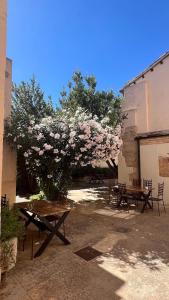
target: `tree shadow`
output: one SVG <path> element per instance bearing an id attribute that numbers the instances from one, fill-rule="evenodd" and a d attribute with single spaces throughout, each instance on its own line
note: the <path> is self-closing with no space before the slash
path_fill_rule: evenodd
<path id="1" fill-rule="evenodd" d="M 148 268 L 152 271 L 160 271 L 164 266 L 169 267 L 169 242 L 165 237 L 164 231 L 162 237 L 163 224 L 159 224 L 158 228 L 153 229 L 152 222 L 154 216 L 150 216 L 151 220 L 149 227 L 146 223 L 146 218 L 142 218 L 142 215 L 133 217 L 136 219 L 138 218 L 136 228 L 135 227 L 133 219 L 132 220 L 125 220 L 124 229 L 123 231 L 123 224 L 117 225 L 114 231 L 120 235 L 120 233 L 125 234 L 125 239 L 119 239 L 110 252 L 103 255 L 103 257 L 111 257 L 118 260 L 123 263 L 123 266 L 129 266 L 136 269 L 138 265 L 146 266 Z M 167 233 L 167 227 L 166 229 L 166 235 Z M 148 217 L 147 221 L 149 221 Z M 144 228 L 143 223 L 145 226 Z"/>

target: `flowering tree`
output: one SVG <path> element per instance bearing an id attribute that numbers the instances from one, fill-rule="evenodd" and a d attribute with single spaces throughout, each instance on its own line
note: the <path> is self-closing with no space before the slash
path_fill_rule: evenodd
<path id="1" fill-rule="evenodd" d="M 112 90 L 107 91 L 103 90 L 98 90 L 97 85 L 97 81 L 94 75 L 85 76 L 79 71 L 75 71 L 72 76 L 72 80 L 68 82 L 67 88 L 62 91 L 61 94 L 60 105 L 61 103 L 62 108 L 69 109 L 72 111 L 76 110 L 78 107 L 82 107 L 85 111 L 89 113 L 93 116 L 97 116 L 99 121 L 108 116 L 108 124 L 114 128 L 119 124 L 121 125 L 127 117 L 127 115 L 122 111 L 121 106 L 122 102 L 122 98 L 114 93 Z M 107 164 L 112 171 L 112 175 L 113 174 L 117 176 L 118 168 L 114 159 L 111 158 L 106 161 Z"/>
<path id="2" fill-rule="evenodd" d="M 31 115 L 36 123 L 40 122 L 42 118 L 49 116 L 53 116 L 55 113 L 55 109 L 52 104 L 52 100 L 50 98 L 46 99 L 43 91 L 40 86 L 34 77 L 34 76 L 28 81 L 23 81 L 17 85 L 13 83 L 12 94 L 12 100 L 11 119 L 11 123 L 14 129 L 17 127 L 17 124 L 20 124 L 20 126 L 24 126 L 24 124 L 28 124 Z M 32 175 L 27 172 L 25 164 L 25 159 L 23 155 L 22 151 L 17 151 L 17 189 L 22 192 L 26 190 L 26 192 L 32 192 L 38 189 L 37 188 L 36 179 Z"/>
<path id="3" fill-rule="evenodd" d="M 114 129 L 107 125 L 109 121 L 107 117 L 98 122 L 98 118 L 86 113 L 82 108 L 78 108 L 73 115 L 69 109 L 60 111 L 54 116 L 43 118 L 40 123 L 36 123 L 34 119 L 30 118 L 26 124 L 17 124 L 17 126 L 13 126 L 8 123 L 6 130 L 6 137 L 8 142 L 12 145 L 14 144 L 18 151 L 23 154 L 26 160 L 26 165 L 29 172 L 35 176 L 40 186 L 49 200 L 57 200 L 58 193 L 63 192 L 65 193 L 67 189 L 67 184 L 74 166 L 84 166 L 91 164 L 94 168 L 99 160 L 103 160 L 114 159 L 118 156 L 122 142 L 120 137 L 121 129 L 119 125 Z"/>

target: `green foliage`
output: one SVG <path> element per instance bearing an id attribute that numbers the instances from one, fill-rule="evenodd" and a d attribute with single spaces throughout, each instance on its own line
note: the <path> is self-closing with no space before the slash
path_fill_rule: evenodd
<path id="1" fill-rule="evenodd" d="M 113 91 L 98 91 L 95 76 L 89 76 L 85 77 L 79 72 L 75 72 L 72 78 L 72 82 L 69 82 L 67 91 L 62 91 L 60 100 L 61 108 L 55 109 L 50 98 L 46 102 L 44 94 L 34 77 L 28 82 L 22 82 L 18 85 L 13 85 L 12 98 L 12 111 L 10 120 L 7 120 L 6 125 L 6 137 L 8 134 L 8 141 L 10 145 L 15 145 L 17 148 L 17 174 L 18 186 L 28 188 L 23 192 L 36 193 L 39 191 L 39 186 L 37 189 L 37 179 L 41 190 L 42 188 L 46 195 L 48 194 L 54 194 L 57 190 L 65 192 L 62 184 L 60 185 L 61 179 L 55 181 L 53 185 L 50 184 L 51 180 L 46 179 L 49 171 L 55 169 L 55 175 L 58 174 L 63 178 L 70 178 L 67 165 L 70 166 L 67 162 L 63 164 L 65 160 L 62 158 L 58 164 L 59 168 L 56 168 L 56 163 L 50 158 L 54 158 L 54 152 L 49 159 L 47 153 L 51 154 L 52 152 L 44 150 L 47 163 L 42 163 L 40 166 L 42 172 L 39 174 L 39 179 L 33 169 L 37 169 L 39 162 L 39 158 L 42 162 L 41 156 L 37 152 L 37 156 L 32 155 L 32 160 L 31 167 L 29 171 L 27 166 L 28 162 L 23 154 L 28 151 L 26 150 L 32 151 L 32 147 L 43 149 L 43 146 L 46 142 L 51 143 L 53 138 L 44 130 L 44 138 L 37 141 L 37 136 L 32 137 L 31 142 L 29 136 L 29 128 L 35 124 L 37 125 L 41 123 L 44 118 L 58 118 L 59 122 L 63 119 L 68 110 L 69 114 L 67 117 L 68 127 L 71 119 L 74 118 L 75 112 L 80 108 L 86 111 L 87 114 L 91 114 L 91 117 L 94 121 L 94 116 L 97 116 L 97 121 L 101 123 L 104 117 L 104 123 L 113 128 L 122 123 L 125 116 L 121 111 L 121 104 L 122 100 L 119 96 L 115 96 Z M 61 150 L 65 151 L 66 144 L 58 141 L 51 146 L 57 148 L 61 153 Z M 76 144 L 79 135 L 77 133 Z M 90 156 L 91 160 L 93 159 L 93 155 Z M 80 143 L 78 151 L 80 151 Z M 56 179 L 54 175 L 53 180 Z"/>
<path id="2" fill-rule="evenodd" d="M 12 107 L 11 116 L 10 120 L 6 120 L 5 126 L 7 131 L 11 125 L 13 129 L 13 132 L 17 132 L 19 126 L 21 128 L 29 125 L 30 119 L 36 123 L 41 122 L 42 118 L 49 116 L 53 116 L 56 112 L 53 106 L 50 96 L 46 102 L 44 95 L 44 93 L 37 82 L 33 76 L 29 82 L 22 81 L 19 85 L 14 84 L 12 91 Z M 17 149 L 17 191 L 21 192 L 21 193 L 25 191 L 29 193 L 36 192 L 37 190 L 36 180 L 31 176 L 28 173 L 25 166 L 25 160 L 22 149 Z M 25 148 L 27 144 L 27 140 L 25 138 Z"/>
<path id="3" fill-rule="evenodd" d="M 100 175 L 104 178 L 113 178 L 113 175 L 111 169 L 107 167 L 98 167 L 92 168 L 92 166 L 85 166 L 87 167 L 83 167 L 77 168 L 73 171 L 72 176 L 74 179 L 82 177 L 89 176 L 89 177 L 91 176 Z"/>
<path id="4" fill-rule="evenodd" d="M 76 110 L 79 106 L 83 108 L 94 116 L 96 115 L 100 120 L 105 117 L 109 117 L 109 125 L 114 127 L 118 124 L 121 124 L 126 117 L 126 115 L 122 113 L 121 106 L 122 102 L 122 98 L 114 94 L 112 90 L 110 91 L 97 91 L 97 84 L 95 76 L 88 76 L 84 77 L 80 72 L 75 72 L 72 77 L 72 81 L 68 83 L 68 89 L 61 92 L 61 96 L 60 103 L 63 108 L 68 109 L 68 108 L 72 110 L 72 112 Z"/>
<path id="5" fill-rule="evenodd" d="M 40 193 L 36 194 L 33 195 L 28 198 L 32 201 L 37 200 L 43 200 L 45 197 L 45 195 L 43 191 L 40 191 Z"/>
<path id="6" fill-rule="evenodd" d="M 36 81 L 34 77 L 28 82 L 26 82 L 22 81 L 18 86 L 15 84 L 13 85 L 12 94 L 12 117 L 11 119 L 14 124 L 14 125 L 18 124 L 22 125 L 22 121 L 24 126 L 29 121 L 31 117 L 37 123 L 41 121 L 41 119 L 47 116 L 52 115 L 56 112 L 55 111 L 53 107 L 51 98 L 48 98 L 48 101 L 45 100 L 44 93 L 37 82 Z"/>
<path id="7" fill-rule="evenodd" d="M 19 220 L 18 211 L 7 207 L 2 207 L 1 214 L 1 234 L 0 238 L 1 242 L 3 242 L 7 241 L 12 238 L 22 236 L 24 232 L 22 223 Z"/>
<path id="8" fill-rule="evenodd" d="M 11 239 L 14 238 L 18 237 L 22 237 L 24 233 L 24 229 L 22 224 L 19 220 L 18 211 L 7 207 L 2 207 L 1 214 L 1 230 L 0 243 L 1 251 L 0 262 L 0 266 L 5 273 L 8 269 L 10 265 L 14 263 L 14 251 L 12 242 L 11 244 Z"/>

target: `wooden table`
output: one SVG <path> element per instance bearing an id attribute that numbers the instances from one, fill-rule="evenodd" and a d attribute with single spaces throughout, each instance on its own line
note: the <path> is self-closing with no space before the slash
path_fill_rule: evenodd
<path id="1" fill-rule="evenodd" d="M 35 254 L 34 257 L 37 257 L 41 255 L 44 251 L 48 245 L 49 243 L 55 235 L 63 241 L 65 245 L 66 245 L 70 244 L 69 240 L 59 231 L 60 226 L 61 226 L 67 217 L 70 212 L 71 208 L 66 205 L 62 205 L 54 202 L 50 202 L 45 200 L 34 200 L 36 201 L 26 202 L 17 203 L 16 202 L 15 207 L 19 209 L 22 214 L 27 218 L 26 224 L 26 228 L 30 223 L 33 223 L 40 231 L 45 230 L 49 232 L 46 239 L 45 239 L 40 247 Z M 54 225 L 48 221 L 47 217 L 50 216 L 59 216 L 57 221 Z"/>
<path id="2" fill-rule="evenodd" d="M 135 195 L 139 195 L 140 196 L 136 199 L 139 201 L 142 201 L 144 203 L 142 209 L 141 208 L 141 213 L 144 213 L 145 210 L 148 206 L 151 210 L 152 208 L 152 206 L 149 200 L 151 192 L 152 192 L 152 189 L 146 189 L 142 187 L 138 186 L 127 186 L 126 189 L 126 195 L 127 193 Z M 123 194 L 120 200 L 120 204 L 123 199 Z"/>

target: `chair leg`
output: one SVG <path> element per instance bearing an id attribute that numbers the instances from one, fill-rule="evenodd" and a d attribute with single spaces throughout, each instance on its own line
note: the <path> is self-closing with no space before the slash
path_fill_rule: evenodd
<path id="1" fill-rule="evenodd" d="M 109 187 L 109 196 L 108 194 L 109 200 L 109 204 L 110 202 L 110 200 L 111 196 L 110 198 L 111 189 Z"/>
<path id="2" fill-rule="evenodd" d="M 63 221 L 63 230 L 64 238 L 66 236 L 65 229 L 65 223 Z"/>
<path id="3" fill-rule="evenodd" d="M 31 239 L 31 259 L 32 261 L 34 257 L 33 254 L 34 251 L 32 250 L 34 250 L 33 247 L 34 240 L 33 235 L 33 234 L 32 232 Z"/>
<path id="4" fill-rule="evenodd" d="M 164 201 L 162 201 L 163 203 L 164 212 L 166 213 L 166 209 L 165 206 Z"/>
<path id="5" fill-rule="evenodd" d="M 160 217 L 160 211 L 159 202 L 157 202 L 158 206 L 158 211 Z"/>
<path id="6" fill-rule="evenodd" d="M 130 207 L 128 199 L 126 200 L 125 201 L 127 205 L 127 209 L 129 214 L 129 209 Z"/>

